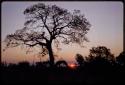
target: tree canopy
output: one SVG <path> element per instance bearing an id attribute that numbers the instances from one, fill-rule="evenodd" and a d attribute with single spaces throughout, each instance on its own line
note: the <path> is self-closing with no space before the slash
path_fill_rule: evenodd
<path id="1" fill-rule="evenodd" d="M 103 58 L 109 60 L 113 60 L 114 56 L 110 51 L 111 50 L 104 46 L 98 46 L 96 47 L 92 47 L 92 49 L 90 49 L 90 54 L 89 55 L 90 59 L 99 58 Z"/>
<path id="2" fill-rule="evenodd" d="M 90 24 L 83 14 L 80 13 L 80 10 L 74 10 L 74 12 L 70 12 L 66 9 L 64 9 L 55 5 L 47 5 L 43 3 L 38 3 L 26 8 L 24 11 L 24 15 L 26 16 L 26 21 L 24 24 L 24 28 L 17 30 L 15 33 L 7 35 L 6 39 L 5 40 L 7 48 L 10 47 L 16 47 L 20 45 L 25 45 L 32 48 L 32 47 L 36 47 L 36 46 L 41 48 L 41 50 L 40 55 L 41 53 L 43 57 L 44 56 L 49 53 L 50 61 L 54 63 L 54 57 L 52 48 L 52 44 L 53 42 L 58 49 L 59 43 L 61 43 L 68 44 L 72 42 L 73 43 L 77 43 L 82 46 L 84 41 L 88 41 L 87 37 L 85 36 L 89 30 L 90 26 L 91 26 Z"/>

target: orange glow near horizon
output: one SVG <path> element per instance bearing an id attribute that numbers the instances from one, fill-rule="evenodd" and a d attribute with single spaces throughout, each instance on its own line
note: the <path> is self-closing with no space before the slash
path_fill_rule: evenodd
<path id="1" fill-rule="evenodd" d="M 76 64 L 72 63 L 67 65 L 70 67 L 68 68 L 75 69 L 76 68 Z"/>

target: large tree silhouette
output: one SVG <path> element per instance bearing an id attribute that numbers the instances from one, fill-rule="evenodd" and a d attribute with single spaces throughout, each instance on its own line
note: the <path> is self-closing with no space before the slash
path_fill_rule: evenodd
<path id="1" fill-rule="evenodd" d="M 46 5 L 42 3 L 38 3 L 38 4 L 33 5 L 25 9 L 24 14 L 25 16 L 26 14 L 26 21 L 24 24 L 24 28 L 21 29 L 16 31 L 14 34 L 8 34 L 5 40 L 7 48 L 10 47 L 15 47 L 21 45 L 25 45 L 29 47 L 32 47 L 39 46 L 43 49 L 41 49 L 41 53 L 43 56 L 47 54 L 49 54 L 50 61 L 50 65 L 54 65 L 54 56 L 52 48 L 52 44 L 55 44 L 57 48 L 60 42 L 61 42 L 65 44 L 73 43 L 77 43 L 81 45 L 82 46 L 83 41 L 88 41 L 88 40 L 85 35 L 86 35 L 90 27 L 90 24 L 85 17 L 85 16 L 80 13 L 80 10 L 75 10 L 73 11 L 75 12 L 71 13 L 67 10 L 59 7 L 55 5 Z"/>

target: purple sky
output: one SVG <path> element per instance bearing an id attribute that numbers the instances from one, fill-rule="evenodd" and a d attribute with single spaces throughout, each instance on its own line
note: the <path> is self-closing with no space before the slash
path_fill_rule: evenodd
<path id="1" fill-rule="evenodd" d="M 41 3 L 49 4 L 53 5 L 54 4 L 60 7 L 67 9 L 72 12 L 75 9 L 81 10 L 81 13 L 85 14 L 85 16 L 92 25 L 89 32 L 88 31 L 87 37 L 89 38 L 90 42 L 84 44 L 85 46 L 85 48 L 81 48 L 81 47 L 77 45 L 74 45 L 64 46 L 65 45 L 59 46 L 63 49 L 60 51 L 55 51 L 60 57 L 57 59 L 64 59 L 68 61 L 73 61 L 74 59 L 75 54 L 78 53 L 82 54 L 83 56 L 87 56 L 89 53 L 89 49 L 94 46 L 102 45 L 107 47 L 111 49 L 111 52 L 117 56 L 119 53 L 123 51 L 123 3 L 121 2 L 98 2 L 81 2 L 83 1 L 77 2 L 66 2 L 62 1 L 64 2 L 43 2 Z M 23 15 L 23 11 L 29 6 L 39 2 L 3 2 L 2 5 L 2 40 L 4 40 L 6 35 L 9 34 L 13 33 L 18 29 L 23 28 L 23 25 L 25 21 L 25 16 Z M 35 58 L 35 60 L 39 60 L 38 57 L 28 57 L 34 55 L 25 55 L 25 52 L 24 52 L 17 48 L 12 48 L 3 53 L 2 51 L 2 60 L 5 61 L 11 62 L 15 62 L 23 60 L 30 60 L 31 63 Z M 15 54 L 15 50 L 17 51 Z"/>

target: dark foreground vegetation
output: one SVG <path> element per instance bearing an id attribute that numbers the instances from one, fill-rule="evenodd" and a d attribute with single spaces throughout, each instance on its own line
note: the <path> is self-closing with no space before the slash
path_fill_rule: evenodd
<path id="1" fill-rule="evenodd" d="M 97 53 L 97 48 L 94 54 L 92 51 L 92 48 L 89 56 L 85 58 L 82 55 L 78 54 L 76 56 L 77 66 L 74 68 L 69 67 L 65 61 L 57 61 L 53 67 L 51 67 L 48 61 L 44 62 L 37 62 L 34 64 L 32 64 L 32 65 L 27 62 L 21 62 L 17 64 L 11 64 L 1 63 L 2 80 L 2 84 L 36 84 L 34 85 L 39 84 L 118 84 L 118 85 L 125 82 L 125 75 L 124 77 L 125 69 L 125 52 L 122 52 L 119 56 L 115 57 L 110 60 L 109 57 L 106 57 L 110 55 L 108 55 L 104 57 L 104 54 L 100 53 Z M 93 50 L 95 50 L 94 47 Z M 102 55 L 99 55 L 100 54 Z"/>

